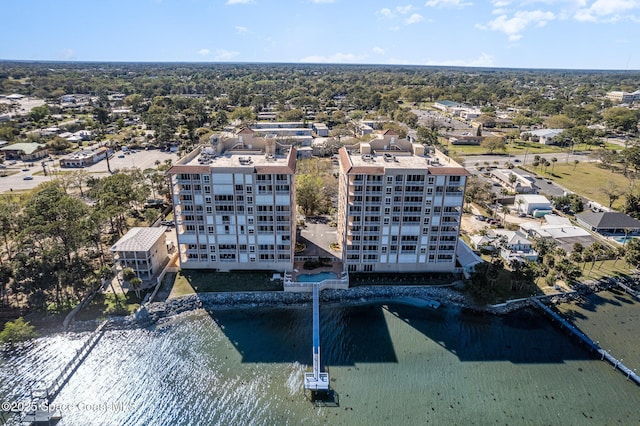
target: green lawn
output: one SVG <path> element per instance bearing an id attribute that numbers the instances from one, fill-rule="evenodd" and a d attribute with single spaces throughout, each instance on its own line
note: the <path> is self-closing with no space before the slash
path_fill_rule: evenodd
<path id="1" fill-rule="evenodd" d="M 599 163 L 580 163 L 576 166 L 570 163 L 566 164 L 561 158 L 554 166 L 549 167 L 546 174 L 542 168 L 538 168 L 535 172 L 544 177 L 547 177 L 567 189 L 603 205 L 608 207 L 609 201 L 608 196 L 603 192 L 603 188 L 611 182 L 621 191 L 624 192 L 630 187 L 630 180 L 619 173 L 614 173 L 609 170 L 600 167 Z M 621 196 L 617 201 L 613 203 L 613 208 L 619 208 L 623 206 L 624 202 L 624 196 Z M 527 164 L 526 169 L 534 172 L 533 167 Z"/>
<path id="2" fill-rule="evenodd" d="M 282 281 L 270 281 L 274 272 L 268 271 L 238 271 L 226 273 L 212 271 L 198 270 L 182 270 L 177 276 L 170 297 L 175 297 L 188 294 L 195 292 L 231 292 L 254 291 L 283 291 Z"/>

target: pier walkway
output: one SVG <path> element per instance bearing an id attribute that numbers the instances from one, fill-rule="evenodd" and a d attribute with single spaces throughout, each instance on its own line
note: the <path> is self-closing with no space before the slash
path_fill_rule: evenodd
<path id="1" fill-rule="evenodd" d="M 637 375 L 635 371 L 630 369 L 623 364 L 621 360 L 618 360 L 608 352 L 604 350 L 586 335 L 560 315 L 541 302 L 536 297 L 530 298 L 530 299 L 533 304 L 549 315 L 562 326 L 584 343 L 592 350 L 600 355 L 602 360 L 606 360 L 614 366 L 614 369 L 620 370 L 629 379 L 630 379 L 640 386 L 640 376 Z"/>
<path id="2" fill-rule="evenodd" d="M 104 334 L 105 328 L 110 322 L 110 320 L 104 320 L 94 331 L 80 349 L 78 349 L 73 357 L 65 366 L 54 380 L 49 385 L 42 388 L 37 388 L 32 390 L 32 400 L 47 400 L 50 404 L 57 395 L 76 370 L 81 364 L 102 336 Z"/>
<path id="3" fill-rule="evenodd" d="M 309 372 L 305 373 L 304 380 L 305 389 L 314 390 L 329 390 L 329 373 L 321 371 L 320 342 L 319 304 L 320 283 L 314 283 L 313 286 L 313 372 Z"/>
<path id="4" fill-rule="evenodd" d="M 639 293 L 626 285 L 620 282 L 620 280 L 615 280 L 615 283 L 627 293 L 631 295 L 635 300 L 640 302 L 640 293 Z"/>

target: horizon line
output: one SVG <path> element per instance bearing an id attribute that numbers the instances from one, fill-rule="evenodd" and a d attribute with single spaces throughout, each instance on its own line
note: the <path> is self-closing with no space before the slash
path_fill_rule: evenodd
<path id="1" fill-rule="evenodd" d="M 572 71 L 595 72 L 611 72 L 620 73 L 629 72 L 631 73 L 640 72 L 640 69 L 620 69 L 616 68 L 612 69 L 602 68 L 546 68 L 524 67 L 488 66 L 452 65 L 398 64 L 364 63 L 333 63 L 311 62 L 280 62 L 276 61 L 272 62 L 252 61 L 139 61 L 117 60 L 65 60 L 25 59 L 0 59 L 0 64 L 11 63 L 52 64 L 143 64 L 147 65 L 152 64 L 165 65 L 178 64 L 201 65 L 295 65 L 324 66 L 352 66 L 395 67 L 434 68 L 463 69 L 486 70 L 511 70 L 534 71 Z"/>

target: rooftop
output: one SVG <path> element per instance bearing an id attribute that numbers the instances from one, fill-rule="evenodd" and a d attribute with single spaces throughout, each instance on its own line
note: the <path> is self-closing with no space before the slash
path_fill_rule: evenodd
<path id="1" fill-rule="evenodd" d="M 367 143 L 360 143 L 359 148 L 350 149 L 340 148 L 340 158 L 344 172 L 356 173 L 360 170 L 367 174 L 383 174 L 387 169 L 421 170 L 428 169 L 430 174 L 453 175 L 469 175 L 466 169 L 439 151 L 427 152 L 424 146 L 419 144 L 413 144 L 405 140 L 400 140 L 389 142 L 382 139 L 375 139 Z"/>
<path id="2" fill-rule="evenodd" d="M 111 247 L 111 252 L 145 252 L 150 250 L 160 237 L 164 235 L 166 228 L 163 226 L 159 227 L 135 227 L 131 229 Z"/>

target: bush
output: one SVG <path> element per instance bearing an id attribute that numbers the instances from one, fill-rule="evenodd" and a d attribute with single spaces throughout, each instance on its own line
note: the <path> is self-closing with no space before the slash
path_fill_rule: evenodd
<path id="1" fill-rule="evenodd" d="M 16 343 L 21 343 L 29 340 L 37 336 L 34 327 L 21 317 L 15 320 L 7 322 L 2 332 L 0 332 L 0 343 L 8 344 L 10 347 L 14 347 Z"/>

